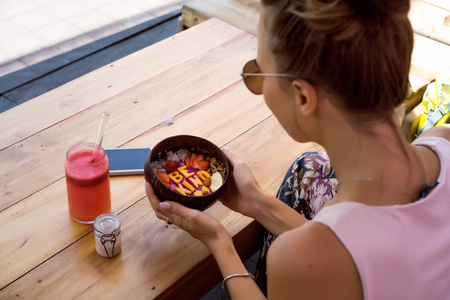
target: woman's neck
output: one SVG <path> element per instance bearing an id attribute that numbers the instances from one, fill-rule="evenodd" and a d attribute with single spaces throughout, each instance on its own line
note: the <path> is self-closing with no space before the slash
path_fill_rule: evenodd
<path id="1" fill-rule="evenodd" d="M 378 122 L 362 129 L 341 116 L 333 116 L 334 121 L 327 122 L 322 130 L 323 136 L 321 143 L 326 149 L 340 184 L 338 195 L 335 202 L 342 201 L 355 201 L 373 205 L 388 205 L 409 203 L 418 199 L 411 195 L 418 195 L 424 177 L 423 163 L 416 148 L 408 143 L 397 126 L 388 122 Z"/>

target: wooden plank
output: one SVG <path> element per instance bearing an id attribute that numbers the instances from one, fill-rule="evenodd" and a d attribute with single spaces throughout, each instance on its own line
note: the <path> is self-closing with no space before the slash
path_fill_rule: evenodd
<path id="1" fill-rule="evenodd" d="M 182 300 L 187 299 L 200 299 L 200 297 L 204 296 L 205 292 L 209 291 L 220 282 L 223 278 L 215 260 L 213 256 L 209 255 L 206 259 L 209 262 L 205 262 L 198 268 L 191 270 L 177 281 L 176 288 L 170 288 L 154 299 L 164 299 L 173 300 L 178 299 Z M 259 250 L 263 243 L 263 235 L 264 231 L 262 226 L 254 220 L 244 229 L 236 234 L 233 239 L 237 251 L 240 255 L 243 262 L 249 259 L 249 256 Z M 193 284 L 196 288 L 192 289 Z M 216 298 L 208 298 L 211 299 L 218 299 Z"/>
<path id="2" fill-rule="evenodd" d="M 75 114 L 98 104 L 119 93 L 123 92 L 139 83 L 147 80 L 160 73 L 164 70 L 168 70 L 200 54 L 195 42 L 192 47 L 181 49 L 175 46 L 173 41 L 196 41 L 204 46 L 204 53 L 243 34 L 237 29 L 230 29 L 230 25 L 213 19 L 212 22 L 205 25 L 206 29 L 198 28 L 192 28 L 158 43 L 154 47 L 150 47 L 137 52 L 133 58 L 126 57 L 96 70 L 94 74 L 86 74 L 82 79 L 67 83 L 68 87 L 62 90 L 56 89 L 5 112 L 0 115 L 0 130 L 2 134 L 0 138 L 0 150 L 5 148 L 43 130 L 51 125 L 64 120 Z M 211 34 L 197 35 L 196 33 L 205 30 Z M 29 126 L 20 126 L 24 120 L 28 120 Z M 213 33 L 218 31 L 224 33 L 219 35 Z M 17 114 L 23 118 L 16 118 Z M 67 90 L 72 91 L 67 94 Z"/>
<path id="3" fill-rule="evenodd" d="M 425 83 L 434 79 L 436 72 L 450 67 L 450 46 L 416 34 L 414 36 L 415 41 L 413 54 L 412 56 L 411 69 L 410 74 L 419 78 L 423 79 Z M 419 88 L 420 86 L 415 87 Z"/>
<path id="4" fill-rule="evenodd" d="M 3 166 L 3 172 L 0 176 L 0 181 L 5 187 L 2 192 L 3 200 L 0 204 L 0 210 L 7 207 L 64 176 L 63 169 L 65 153 L 70 146 L 81 141 L 79 136 L 72 134 L 74 130 L 86 133 L 84 141 L 95 140 L 100 115 L 106 110 L 111 114 L 110 122 L 119 126 L 112 125 L 107 129 L 104 147 L 109 148 L 122 145 L 136 136 L 161 123 L 168 118 L 174 116 L 220 91 L 231 84 L 241 80 L 239 71 L 246 60 L 255 55 L 255 41 L 250 35 L 243 33 L 233 42 L 216 50 L 214 55 L 207 53 L 201 54 L 184 65 L 176 66 L 164 73 L 141 83 L 136 79 L 137 85 L 126 94 L 126 100 L 119 94 L 98 105 L 79 113 L 75 118 L 71 117 L 40 133 L 32 136 L 0 152 L 0 160 L 6 162 Z M 186 73 L 190 69 L 197 69 L 198 73 L 179 82 L 180 74 Z M 52 94 L 49 98 L 55 102 L 52 110 L 59 110 L 58 99 L 54 99 Z M 87 100 L 96 97 L 88 94 L 78 95 Z M 113 80 L 119 82 L 130 74 L 124 74 Z M 64 93 L 71 89 L 56 89 L 55 94 Z M 102 77 L 93 77 L 88 74 L 79 80 L 84 83 L 85 77 L 97 79 Z M 46 166 L 47 171 L 44 175 L 39 171 L 41 166 Z M 75 101 L 66 105 L 79 106 L 79 102 Z M 242 57 L 242 53 L 249 53 L 249 57 Z M 129 118 L 129 114 L 134 114 L 135 118 Z M 73 113 L 77 110 L 69 107 Z M 151 56 L 142 59 L 150 60 Z M 200 81 L 203 87 L 197 86 Z M 50 100 L 39 98 L 35 100 Z M 134 64 L 139 63 L 140 57 Z M 209 66 L 202 68 L 198 65 Z M 177 89 L 173 88 L 177 82 Z M 22 165 L 19 169 L 18 162 Z"/>
<path id="5" fill-rule="evenodd" d="M 76 246 L 70 246 L 1 291 L 0 296 L 6 299 L 17 296 L 21 299 L 34 299 L 38 298 L 49 299 L 73 299 L 79 297 L 86 299 L 123 299 L 127 297 L 131 299 L 154 299 L 164 290 L 173 285 L 172 295 L 177 293 L 178 283 L 168 280 L 175 272 L 177 281 L 182 279 L 190 269 L 189 267 L 200 262 L 209 255 L 209 250 L 183 231 L 172 228 L 166 228 L 165 223 L 155 217 L 147 201 L 144 199 L 120 215 L 122 223 L 122 253 L 116 258 L 109 260 L 98 256 L 95 252 L 92 232 L 78 241 Z M 217 215 L 217 210 L 221 207 L 219 203 L 209 211 L 224 224 L 234 224 L 238 226 L 245 226 L 245 221 L 235 213 Z M 139 232 L 139 236 L 130 235 L 129 232 Z M 102 276 L 98 276 L 98 270 L 102 270 Z M 126 244 L 134 244 L 127 249 Z M 171 299 L 181 299 L 179 295 Z"/>
<path id="6" fill-rule="evenodd" d="M 182 14 L 182 24 L 188 28 L 200 23 L 210 18 L 217 18 L 241 29 L 253 35 L 256 35 L 257 24 L 259 17 L 260 1 L 256 0 L 194 0 L 183 5 Z"/>
<path id="7" fill-rule="evenodd" d="M 138 180 L 142 188 L 133 188 L 140 192 L 143 199 L 121 213 L 123 240 L 123 253 L 114 260 L 106 260 L 95 254 L 91 227 L 78 224 L 68 224 L 66 231 L 74 230 L 83 227 L 84 231 L 75 235 L 83 236 L 77 243 L 76 248 L 66 241 L 61 241 L 67 232 L 58 232 L 44 227 L 48 235 L 52 233 L 58 235 L 52 239 L 59 242 L 64 250 L 57 252 L 52 259 L 38 266 L 15 282 L 0 291 L 0 297 L 7 297 L 18 295 L 22 298 L 52 297 L 73 298 L 79 296 L 90 298 L 115 298 L 130 297 L 138 299 L 154 297 L 169 285 L 174 285 L 171 295 L 177 300 L 183 291 L 183 285 L 178 286 L 182 289 L 177 293 L 178 283 L 166 282 L 169 272 L 176 272 L 178 280 L 182 280 L 200 284 L 202 276 L 188 266 L 198 263 L 208 252 L 206 246 L 194 256 L 186 254 L 192 253 L 192 247 L 199 247 L 198 242 L 183 231 L 170 228 L 166 229 L 164 223 L 155 217 L 145 197 L 142 178 L 130 181 L 136 184 Z M 234 153 L 249 164 L 263 188 L 272 194 L 276 192 L 283 176 L 294 158 L 306 150 L 311 149 L 313 145 L 296 143 L 284 131 L 278 123 L 275 117 L 271 116 L 258 126 L 247 131 L 239 137 L 227 144 Z M 232 235 L 238 234 L 236 230 L 251 222 L 251 219 L 243 217 L 236 213 L 222 209 L 219 202 L 207 211 L 224 224 Z M 49 241 L 41 237 L 33 236 L 28 243 L 23 243 L 22 248 L 28 248 L 28 251 L 41 251 Z M 7 275 L 21 266 L 21 260 L 13 261 L 8 257 L 0 260 L 15 266 L 14 270 L 6 265 Z M 16 228 L 5 241 L 16 239 L 20 232 Z M 98 278 L 95 274 L 99 268 L 105 273 L 100 282 L 93 282 Z M 127 191 L 131 191 L 128 178 L 121 183 Z M 26 253 L 20 248 L 14 252 L 23 252 L 21 259 L 26 259 Z M 140 236 L 130 236 L 128 232 L 139 232 Z M 268 159 L 277 157 L 276 162 L 266 163 Z M 276 147 L 274 147 L 272 136 L 277 136 Z M 38 222 L 34 221 L 29 223 L 36 226 L 46 220 Z M 127 261 L 127 268 L 122 268 L 122 261 Z M 120 281 L 121 288 L 113 288 Z M 132 243 L 133 247 L 128 248 L 126 243 Z M 32 246 L 33 243 L 39 243 L 40 247 Z M 97 288 L 90 288 L 94 283 Z M 68 220 L 67 211 L 64 216 Z M 145 285 L 149 289 L 141 289 Z M 45 192 L 41 197 L 50 193 Z M 80 260 L 87 262 L 80 264 Z"/>
<path id="8" fill-rule="evenodd" d="M 204 22 L 210 19 L 210 17 L 199 11 L 192 8 L 187 5 L 184 5 L 182 11 L 182 23 L 185 29 L 186 28 L 190 28 L 194 26 Z"/>
<path id="9" fill-rule="evenodd" d="M 447 10 L 450 11 L 450 2 L 447 0 L 420 0 L 427 3 L 428 3 L 437 7 L 439 7 Z"/>
<path id="10" fill-rule="evenodd" d="M 411 9 L 409 15 L 413 28 L 416 32 L 425 36 L 430 37 L 437 40 L 450 45 L 450 27 L 446 26 L 444 23 L 446 16 L 450 15 L 450 10 L 432 4 L 425 0 L 420 1 L 411 1 Z"/>

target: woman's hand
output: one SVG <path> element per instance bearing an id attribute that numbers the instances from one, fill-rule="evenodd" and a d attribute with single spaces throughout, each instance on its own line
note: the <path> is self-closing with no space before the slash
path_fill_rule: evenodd
<path id="1" fill-rule="evenodd" d="M 231 165 L 230 168 L 229 177 L 223 195 L 220 200 L 223 204 L 233 210 L 241 213 L 247 216 L 254 217 L 256 211 L 260 209 L 260 205 L 266 193 L 260 187 L 253 175 L 249 167 L 245 163 L 241 161 L 228 150 L 228 148 L 224 148 L 223 151 L 227 157 L 228 160 Z"/>
<path id="2" fill-rule="evenodd" d="M 169 217 L 170 222 L 184 230 L 202 242 L 213 251 L 216 246 L 220 247 L 221 243 L 233 243 L 230 235 L 224 227 L 216 219 L 201 211 L 193 209 L 190 209 L 178 203 L 170 201 L 161 202 L 156 196 L 153 189 L 147 181 L 145 184 L 146 193 L 150 203 L 157 217 L 163 220 L 167 220 Z"/>
<path id="3" fill-rule="evenodd" d="M 307 220 L 296 211 L 281 201 L 265 192 L 258 184 L 252 174 L 248 166 L 237 158 L 225 147 L 224 152 L 232 166 L 224 193 L 220 201 L 226 206 L 233 210 L 255 219 L 268 230 L 273 234 L 277 236 L 286 231 L 303 225 Z"/>

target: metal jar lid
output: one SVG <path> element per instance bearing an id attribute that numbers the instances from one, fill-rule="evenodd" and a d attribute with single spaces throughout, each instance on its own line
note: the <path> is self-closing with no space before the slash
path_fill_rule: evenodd
<path id="1" fill-rule="evenodd" d="M 117 230 L 116 235 L 120 234 L 121 228 L 121 224 L 120 219 L 117 215 L 110 213 L 108 214 L 102 214 L 97 217 L 94 222 L 93 227 L 94 225 L 95 234 L 103 235 L 106 234 L 111 234 Z"/>

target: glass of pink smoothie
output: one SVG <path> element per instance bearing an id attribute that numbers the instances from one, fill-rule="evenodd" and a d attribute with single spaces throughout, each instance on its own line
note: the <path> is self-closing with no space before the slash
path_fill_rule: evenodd
<path id="1" fill-rule="evenodd" d="M 67 151 L 65 163 L 65 169 L 66 181 L 69 209 L 70 214 L 74 220 L 84 224 L 92 224 L 98 215 L 109 213 L 111 209 L 110 181 L 109 176 L 109 163 L 108 158 L 103 148 L 93 143 L 81 143 L 72 147 Z"/>

